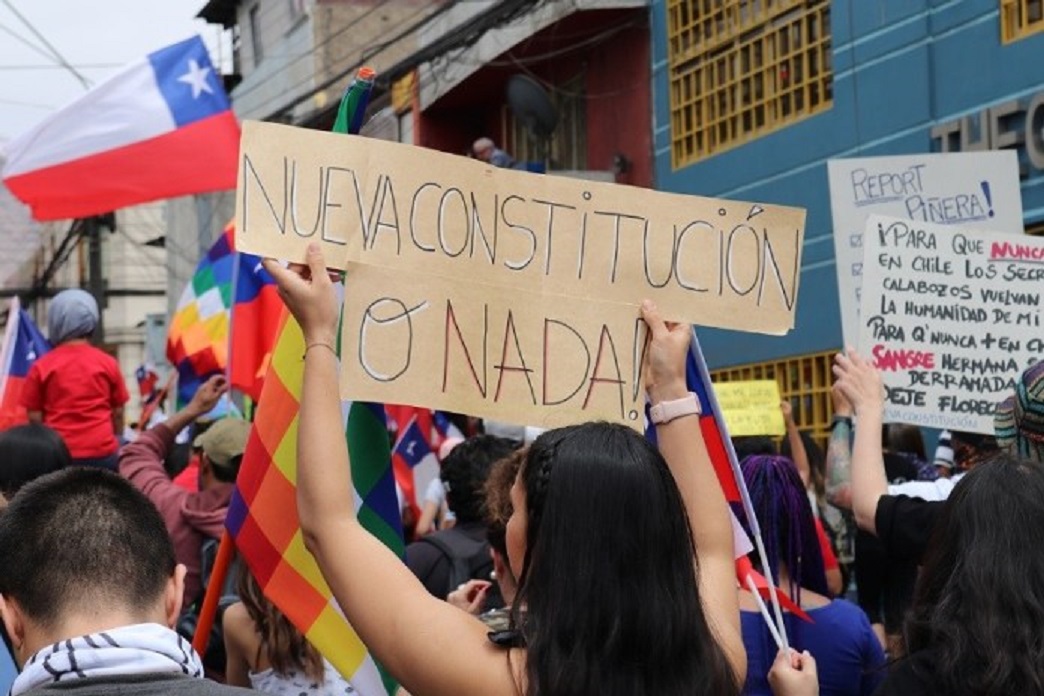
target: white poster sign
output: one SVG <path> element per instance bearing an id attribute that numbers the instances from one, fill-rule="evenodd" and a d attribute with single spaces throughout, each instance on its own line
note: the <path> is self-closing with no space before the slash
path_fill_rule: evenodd
<path id="1" fill-rule="evenodd" d="M 1041 296 L 1044 291 L 1044 238 L 963 229 L 880 216 L 869 217 L 864 237 L 864 267 L 859 348 L 881 370 L 887 392 L 885 421 L 992 434 L 994 407 L 1012 393 L 1021 371 L 1044 355 L 1044 332 L 1041 327 Z"/>
<path id="2" fill-rule="evenodd" d="M 986 152 L 912 155 L 829 160 L 828 170 L 842 327 L 845 345 L 853 345 L 859 334 L 860 289 L 863 284 L 863 232 L 868 215 L 887 215 L 922 223 L 995 230 L 1000 232 L 1023 233 L 1023 224 L 1017 156 L 1014 150 Z"/>

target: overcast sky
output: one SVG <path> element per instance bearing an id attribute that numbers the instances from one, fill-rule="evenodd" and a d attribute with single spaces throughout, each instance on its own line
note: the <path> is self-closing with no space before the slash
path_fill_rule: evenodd
<path id="1" fill-rule="evenodd" d="M 223 52 L 217 27 L 194 18 L 207 0 L 0 0 L 0 141 L 12 139 L 33 126 L 54 110 L 78 98 L 87 90 L 70 71 L 60 67 L 42 42 L 11 8 L 19 13 L 79 72 L 94 84 L 103 81 L 124 65 L 163 47 L 199 33 L 210 49 L 212 61 L 230 65 L 227 46 Z"/>

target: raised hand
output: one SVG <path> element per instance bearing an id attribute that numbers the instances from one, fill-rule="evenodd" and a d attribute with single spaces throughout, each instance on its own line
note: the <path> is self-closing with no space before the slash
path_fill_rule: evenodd
<path id="1" fill-rule="evenodd" d="M 645 300 L 641 307 L 642 316 L 650 331 L 650 340 L 644 367 L 647 393 L 653 403 L 684 397 L 688 392 L 686 384 L 686 360 L 691 340 L 691 326 L 683 323 L 668 323 L 664 321 L 653 301 Z"/>
<path id="2" fill-rule="evenodd" d="M 201 385 L 200 385 L 190 401 L 189 407 L 197 417 L 210 412 L 218 403 L 222 395 L 228 391 L 229 387 L 227 380 L 223 375 L 214 375 Z"/>
<path id="3" fill-rule="evenodd" d="M 285 269 L 276 260 L 266 259 L 262 262 L 277 284 L 279 294 L 301 328 L 307 344 L 323 343 L 334 347 L 336 338 L 339 310 L 332 282 L 328 274 L 323 255 L 318 244 L 313 243 L 308 245 L 306 266 L 295 265 Z"/>
<path id="4" fill-rule="evenodd" d="M 847 354 L 840 353 L 836 356 L 833 371 L 836 378 L 835 388 L 850 404 L 856 415 L 871 412 L 880 413 L 883 409 L 885 394 L 880 373 L 871 363 L 850 349 Z"/>
<path id="5" fill-rule="evenodd" d="M 833 411 L 835 415 L 842 416 L 853 416 L 853 407 L 836 382 L 831 388 L 831 397 L 833 404 Z"/>

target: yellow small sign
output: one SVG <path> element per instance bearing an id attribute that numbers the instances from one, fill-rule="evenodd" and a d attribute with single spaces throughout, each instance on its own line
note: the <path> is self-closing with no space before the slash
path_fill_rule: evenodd
<path id="1" fill-rule="evenodd" d="M 774 380 L 757 380 L 749 381 L 720 383 L 714 385 L 714 390 L 730 436 L 780 436 L 785 434 L 785 426 L 780 406 L 781 400 L 778 383 Z"/>

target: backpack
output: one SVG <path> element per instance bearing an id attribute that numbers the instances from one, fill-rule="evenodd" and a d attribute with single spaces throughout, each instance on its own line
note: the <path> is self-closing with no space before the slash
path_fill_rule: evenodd
<path id="1" fill-rule="evenodd" d="M 483 540 L 475 540 L 456 530 L 449 530 L 420 537 L 419 541 L 433 545 L 452 563 L 448 583 L 450 591 L 472 579 L 490 580 L 493 569 L 493 562 L 488 541 Z"/>

